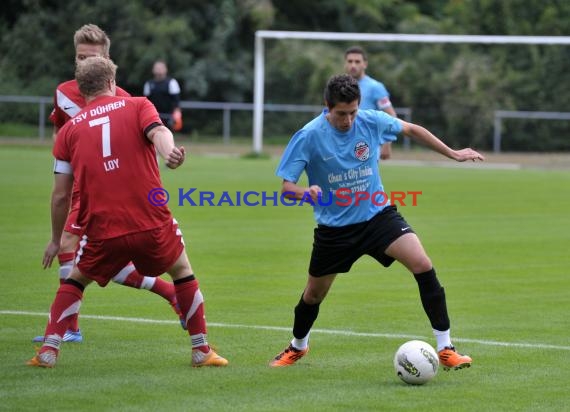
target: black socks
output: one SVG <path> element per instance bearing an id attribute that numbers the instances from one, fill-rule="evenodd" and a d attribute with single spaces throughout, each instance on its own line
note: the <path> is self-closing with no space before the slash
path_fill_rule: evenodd
<path id="1" fill-rule="evenodd" d="M 435 270 L 433 268 L 425 273 L 413 274 L 418 284 L 422 305 L 430 321 L 432 328 L 441 331 L 447 331 L 450 327 L 450 321 L 448 315 L 444 288 L 440 284 L 436 276 Z"/>
<path id="2" fill-rule="evenodd" d="M 306 304 L 303 300 L 303 295 L 294 310 L 295 316 L 293 330 L 293 336 L 298 339 L 304 338 L 309 332 L 312 326 L 318 315 L 320 303 L 312 305 Z"/>

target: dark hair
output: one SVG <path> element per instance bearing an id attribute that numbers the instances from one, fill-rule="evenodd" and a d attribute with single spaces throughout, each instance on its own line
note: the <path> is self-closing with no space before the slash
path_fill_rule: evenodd
<path id="1" fill-rule="evenodd" d="M 358 100 L 359 105 L 361 97 L 358 81 L 351 76 L 346 74 L 332 76 L 328 81 L 324 91 L 324 98 L 326 103 L 329 108 L 333 108 L 339 103 L 351 103 Z"/>
<path id="2" fill-rule="evenodd" d="M 344 56 L 346 58 L 348 54 L 358 54 L 362 55 L 363 60 L 365 61 L 369 60 L 367 59 L 367 55 L 365 51 L 362 47 L 358 46 L 354 46 L 350 47 L 345 51 Z"/>

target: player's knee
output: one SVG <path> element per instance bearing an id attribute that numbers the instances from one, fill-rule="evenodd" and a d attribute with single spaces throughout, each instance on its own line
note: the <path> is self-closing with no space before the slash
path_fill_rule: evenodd
<path id="1" fill-rule="evenodd" d="M 183 265 L 175 265 L 167 271 L 167 272 L 173 281 L 174 282 L 184 279 L 185 279 L 190 276 L 194 277 L 191 267 Z"/>
<path id="2" fill-rule="evenodd" d="M 323 295 L 311 294 L 304 294 L 303 299 L 305 303 L 309 305 L 313 305 L 321 303 L 324 298 L 324 296 Z"/>
<path id="3" fill-rule="evenodd" d="M 410 263 L 409 268 L 409 270 L 413 273 L 423 273 L 428 271 L 432 269 L 433 266 L 431 261 L 428 256 L 424 255 Z"/>
<path id="4" fill-rule="evenodd" d="M 71 280 L 80 284 L 85 288 L 86 287 L 91 283 L 92 283 L 92 280 L 83 275 L 78 269 L 77 267 L 74 267 L 66 280 Z"/>
<path id="5" fill-rule="evenodd" d="M 73 234 L 64 231 L 62 235 L 60 246 L 60 250 L 59 253 L 72 253 L 76 251 L 77 245 L 79 241 L 79 237 Z"/>
<path id="6" fill-rule="evenodd" d="M 313 305 L 318 304 L 322 302 L 326 296 L 328 290 L 324 290 L 312 288 L 307 288 L 309 289 L 306 289 L 303 295 L 303 300 L 306 304 L 311 305 Z"/>

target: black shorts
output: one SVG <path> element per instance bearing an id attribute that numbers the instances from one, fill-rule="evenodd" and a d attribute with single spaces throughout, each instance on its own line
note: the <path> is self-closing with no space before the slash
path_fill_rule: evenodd
<path id="1" fill-rule="evenodd" d="M 403 234 L 414 233 L 411 227 L 400 214 L 395 206 L 388 206 L 368 221 L 340 227 L 332 227 L 321 225 L 314 229 L 314 241 L 309 270 L 309 274 L 317 277 L 331 274 L 348 272 L 353 264 L 363 255 L 368 255 L 374 258 L 385 267 L 390 266 L 395 260 L 384 253 L 388 246 Z"/>

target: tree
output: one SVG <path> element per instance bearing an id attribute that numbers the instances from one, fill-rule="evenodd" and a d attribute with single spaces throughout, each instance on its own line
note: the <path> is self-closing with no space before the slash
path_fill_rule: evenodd
<path id="1" fill-rule="evenodd" d="M 252 101 L 254 33 L 259 29 L 358 32 L 441 33 L 528 35 L 568 35 L 570 31 L 570 3 L 554 0 L 472 0 L 468 1 L 442 0 L 426 1 L 380 0 L 210 0 L 148 0 L 133 2 L 67 0 L 63 3 L 52 0 L 5 0 L 0 15 L 0 94 L 51 95 L 56 84 L 73 76 L 73 34 L 81 25 L 92 22 L 102 27 L 112 39 L 111 56 L 119 66 L 118 84 L 138 96 L 156 58 L 167 60 L 171 74 L 181 82 L 183 99 L 246 102 Z M 567 67 L 570 58 L 568 46 L 507 46 L 368 43 L 369 73 L 383 81 L 389 87 L 395 105 L 412 107 L 415 120 L 444 136 L 453 144 L 471 144 L 490 149 L 493 110 L 570 110 L 570 84 Z M 318 104 L 322 103 L 322 90 L 327 78 L 343 70 L 342 53 L 349 43 L 297 41 L 266 41 L 266 98 L 271 102 Z M 549 138 L 538 139 L 543 149 L 565 147 L 557 137 L 570 135 L 568 122 L 508 123 L 506 133 L 515 133 L 518 150 L 537 146 L 536 132 Z M 298 129 L 300 117 L 281 116 L 270 125 L 281 127 L 281 134 Z M 196 123 L 213 124 L 205 115 L 196 113 Z M 0 120 L 15 116 L 2 111 Z"/>

